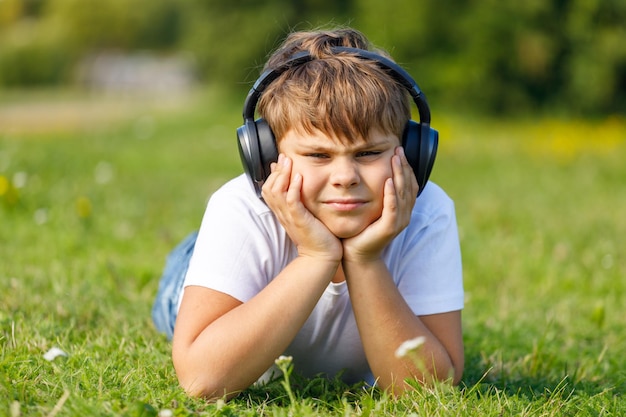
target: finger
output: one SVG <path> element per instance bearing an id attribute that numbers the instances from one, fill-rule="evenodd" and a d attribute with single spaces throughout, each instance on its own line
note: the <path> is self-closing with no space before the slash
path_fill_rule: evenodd
<path id="1" fill-rule="evenodd" d="M 396 154 L 399 160 L 400 164 L 394 166 L 394 177 L 397 192 L 402 198 L 406 198 L 412 200 L 416 198 L 419 187 L 413 170 L 407 159 L 403 148 L 399 146 L 396 150 Z"/>
<path id="2" fill-rule="evenodd" d="M 286 192 L 289 186 L 291 173 L 291 160 L 287 157 L 280 153 L 278 160 L 274 173 L 276 174 L 274 179 L 274 183 L 272 188 L 273 192 Z"/>
<path id="3" fill-rule="evenodd" d="M 287 191 L 286 200 L 289 205 L 293 205 L 297 203 L 301 202 L 301 193 L 302 185 L 303 181 L 301 173 L 295 173 L 292 178 Z"/>
<path id="4" fill-rule="evenodd" d="M 383 207 L 381 217 L 374 223 L 370 227 L 377 235 L 386 240 L 397 233 L 397 228 L 396 224 L 398 219 L 399 211 L 399 202 L 397 198 L 396 189 L 393 178 L 389 178 L 384 182 L 383 203 Z"/>
<path id="5" fill-rule="evenodd" d="M 391 160 L 392 164 L 393 182 L 394 188 L 399 198 L 403 197 L 405 186 L 405 175 L 402 164 L 402 159 L 399 153 L 402 148 L 400 146 L 396 151 Z"/>
<path id="6" fill-rule="evenodd" d="M 271 172 L 265 181 L 262 188 L 262 196 L 267 204 L 278 196 L 285 192 L 288 185 L 288 180 L 284 180 L 286 175 L 285 170 L 285 159 L 284 155 L 280 154 L 277 162 L 270 164 Z"/>
<path id="7" fill-rule="evenodd" d="M 397 209 L 398 205 L 397 191 L 394 180 L 392 178 L 388 178 L 385 182 L 384 189 L 384 199 L 383 210 L 389 213 L 395 213 Z"/>

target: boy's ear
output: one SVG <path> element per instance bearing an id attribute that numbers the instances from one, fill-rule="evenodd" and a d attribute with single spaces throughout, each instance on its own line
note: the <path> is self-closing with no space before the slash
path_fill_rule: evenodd
<path id="1" fill-rule="evenodd" d="M 402 141 L 403 146 L 407 160 L 411 166 L 416 177 L 419 186 L 418 197 L 425 187 L 429 179 L 435 160 L 438 147 L 438 132 L 427 124 L 423 124 L 410 120 L 404 130 Z"/>

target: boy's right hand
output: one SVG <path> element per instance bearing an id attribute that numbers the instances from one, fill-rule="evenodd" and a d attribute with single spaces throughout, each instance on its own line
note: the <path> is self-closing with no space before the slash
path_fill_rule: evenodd
<path id="1" fill-rule="evenodd" d="M 340 262 L 343 256 L 343 248 L 340 240 L 318 219 L 302 204 L 301 193 L 303 178 L 299 173 L 292 173 L 292 160 L 281 153 L 277 162 L 271 164 L 271 173 L 262 187 L 262 196 L 265 202 L 277 217 L 281 224 L 297 247 L 299 256 L 310 256 Z"/>

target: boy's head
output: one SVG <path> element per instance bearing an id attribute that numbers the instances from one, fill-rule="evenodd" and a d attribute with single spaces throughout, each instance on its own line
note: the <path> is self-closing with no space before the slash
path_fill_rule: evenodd
<path id="1" fill-rule="evenodd" d="M 347 145 L 370 141 L 373 136 L 392 136 L 398 144 L 403 146 L 408 161 L 420 185 L 426 185 L 434 163 L 438 140 L 438 132 L 430 127 L 430 110 L 423 94 L 411 76 L 381 51 L 373 51 L 367 39 L 354 29 L 338 29 L 330 31 L 295 32 L 288 36 L 280 48 L 271 55 L 262 74 L 251 89 L 244 104 L 244 125 L 237 129 L 240 156 L 249 179 L 258 196 L 262 195 L 262 187 L 271 172 L 271 164 L 277 160 L 279 151 L 283 152 L 285 137 L 296 135 Z M 409 98 L 413 99 L 419 111 L 420 123 L 411 120 Z M 262 116 L 255 120 L 255 112 Z"/>
<path id="2" fill-rule="evenodd" d="M 407 122 L 410 118 L 410 102 L 406 89 L 387 73 L 375 62 L 347 53 L 334 54 L 330 49 L 339 46 L 368 50 L 372 49 L 367 39 L 360 33 L 352 29 L 339 29 L 330 31 L 297 32 L 290 34 L 280 48 L 273 53 L 265 66 L 266 70 L 282 66 L 290 57 L 299 52 L 307 52 L 315 59 L 289 69 L 283 73 L 267 87 L 259 99 L 257 110 L 270 126 L 278 144 L 289 130 L 308 134 L 319 131 L 342 142 L 367 140 L 372 130 L 401 137 Z"/>

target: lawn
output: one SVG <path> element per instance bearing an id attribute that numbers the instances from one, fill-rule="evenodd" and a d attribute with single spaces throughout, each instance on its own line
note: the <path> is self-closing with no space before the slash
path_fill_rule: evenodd
<path id="1" fill-rule="evenodd" d="M 626 119 L 610 118 L 594 121 L 545 118 L 507 121 L 434 114 L 433 126 L 441 132 L 441 146 L 432 179 L 444 187 L 456 202 L 463 252 L 466 295 L 464 318 L 466 369 L 461 387 L 420 388 L 396 401 L 375 390 L 318 379 L 307 381 L 293 375 L 286 389 L 284 380 L 248 390 L 232 402 L 211 404 L 187 398 L 178 386 L 171 364 L 168 342 L 151 327 L 150 308 L 167 251 L 199 224 L 207 198 L 222 182 L 241 172 L 234 133 L 240 122 L 240 100 L 217 92 L 205 92 L 188 100 L 85 96 L 78 93 L 9 94 L 0 99 L 0 402 L 0 416 L 146 415 L 457 415 L 478 416 L 523 415 L 626 415 L 626 313 L 626 214 Z M 50 361 L 43 355 L 55 346 L 67 354 Z"/>

